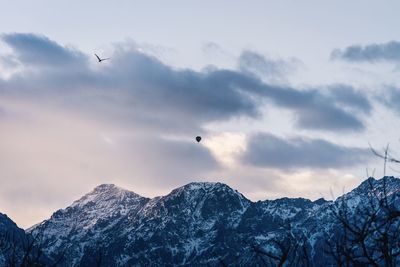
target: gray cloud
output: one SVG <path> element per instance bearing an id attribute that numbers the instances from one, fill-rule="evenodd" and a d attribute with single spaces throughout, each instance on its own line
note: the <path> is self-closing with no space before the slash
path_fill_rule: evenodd
<path id="1" fill-rule="evenodd" d="M 396 113 L 400 115 L 400 105 L 399 107 L 400 99 L 400 89 L 396 87 L 387 87 L 384 93 L 378 96 L 379 100 L 385 105 L 389 108 L 396 112 Z"/>
<path id="2" fill-rule="evenodd" d="M 348 107 L 358 110 L 366 114 L 370 114 L 372 110 L 372 106 L 367 97 L 360 91 L 356 91 L 353 87 L 346 85 L 339 84 L 329 87 L 330 91 L 329 90 L 330 95 L 335 101 L 335 102 L 344 104 Z"/>
<path id="3" fill-rule="evenodd" d="M 338 59 L 355 62 L 367 62 L 372 63 L 381 61 L 396 62 L 400 62 L 400 42 L 394 41 L 380 44 L 371 44 L 364 46 L 356 45 L 350 46 L 344 49 L 335 49 L 331 54 L 331 59 Z"/>
<path id="4" fill-rule="evenodd" d="M 269 80 L 277 80 L 281 79 L 286 75 L 292 73 L 297 69 L 300 62 L 299 60 L 293 58 L 289 60 L 277 59 L 271 59 L 253 51 L 247 50 L 242 52 L 238 60 L 238 67 L 242 72 L 255 74 L 261 77 L 265 77 Z"/>
<path id="5" fill-rule="evenodd" d="M 273 103 L 276 107 L 292 110 L 297 127 L 306 129 L 336 131 L 359 131 L 364 129 L 364 125 L 358 113 L 365 113 L 371 109 L 368 100 L 359 92 L 349 87 L 298 90 L 290 87 L 269 84 L 244 71 L 217 69 L 198 71 L 187 69 L 175 69 L 163 63 L 156 58 L 139 51 L 134 45 L 126 46 L 116 46 L 111 61 L 102 63 L 95 69 L 91 68 L 89 62 L 90 58 L 76 50 L 62 46 L 45 37 L 31 34 L 6 34 L 1 37 L 12 49 L 15 56 L 22 64 L 35 67 L 49 66 L 45 71 L 22 71 L 5 80 L 0 80 L 0 93 L 21 97 L 21 94 L 32 100 L 57 102 L 67 108 L 80 109 L 93 116 L 107 118 L 115 122 L 146 125 L 174 132 L 199 132 L 205 123 L 216 121 L 222 121 L 235 117 L 244 116 L 255 118 L 260 117 L 260 108 L 265 103 Z M 259 67 L 262 71 L 266 62 L 259 58 L 254 66 L 254 60 L 250 60 L 253 69 Z M 246 54 L 252 58 L 257 55 L 246 52 L 241 58 L 242 64 Z"/>
<path id="6" fill-rule="evenodd" d="M 313 89 L 300 91 L 289 87 L 283 88 L 269 87 L 266 93 L 277 106 L 284 107 L 294 111 L 297 120 L 296 123 L 298 127 L 308 129 L 316 129 L 336 131 L 363 130 L 365 127 L 361 120 L 351 112 L 345 110 L 344 107 L 350 107 L 363 111 L 369 108 L 360 103 L 353 106 L 352 104 L 356 99 L 358 103 L 361 98 L 367 103 L 369 103 L 367 98 L 362 98 L 361 94 L 357 93 L 350 87 L 340 89 L 337 85 L 325 91 Z M 359 99 L 353 96 L 359 96 Z"/>
<path id="7" fill-rule="evenodd" d="M 298 138 L 284 139 L 268 133 L 260 133 L 251 137 L 248 142 L 246 151 L 239 157 L 244 163 L 260 167 L 284 169 L 307 168 L 318 168 L 316 169 L 350 167 L 365 163 L 368 159 L 371 152 L 367 149 L 341 146 L 321 139 L 314 139 Z"/>
<path id="8" fill-rule="evenodd" d="M 25 65 L 44 66 L 65 67 L 79 66 L 86 63 L 86 55 L 76 49 L 64 47 L 44 36 L 30 33 L 21 33 L 15 34 L 3 34 L 1 38 L 13 51 L 13 56 L 18 60 Z"/>
<path id="9" fill-rule="evenodd" d="M 214 42 L 207 42 L 202 45 L 202 52 L 206 55 L 210 57 L 216 58 L 231 59 L 235 57 L 229 52 L 224 49 L 218 44 Z"/>

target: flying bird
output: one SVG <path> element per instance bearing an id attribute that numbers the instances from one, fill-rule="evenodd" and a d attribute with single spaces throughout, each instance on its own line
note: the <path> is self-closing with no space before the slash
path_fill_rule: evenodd
<path id="1" fill-rule="evenodd" d="M 198 143 L 200 142 L 202 138 L 199 136 L 198 137 L 197 135 L 196 140 Z"/>
<path id="2" fill-rule="evenodd" d="M 98 60 L 99 63 L 105 60 L 109 60 L 111 58 L 101 58 L 96 54 L 94 54 Z"/>

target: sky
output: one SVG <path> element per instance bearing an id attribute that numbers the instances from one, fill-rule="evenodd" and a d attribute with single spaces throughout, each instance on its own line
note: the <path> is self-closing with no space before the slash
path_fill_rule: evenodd
<path id="1" fill-rule="evenodd" d="M 399 147 L 400 85 L 400 33 L 396 29 L 400 5 L 398 1 L 287 1 L 169 1 L 165 2 L 147 1 L 6 1 L 0 0 L 0 212 L 7 214 L 21 227 L 29 227 L 49 217 L 56 210 L 65 207 L 101 183 L 113 183 L 147 197 L 167 194 L 175 188 L 194 181 L 216 181 L 226 183 L 254 201 L 281 197 L 334 198 L 355 187 L 368 176 L 383 177 L 382 160 L 371 154 L 370 145 L 380 152 L 389 143 L 391 156 L 395 157 Z M 386 171 L 387 175 L 397 175 L 400 166 L 390 164 Z M 112 59 L 98 63 L 93 53 Z M 195 142 L 196 135 L 204 137 L 200 143 Z"/>

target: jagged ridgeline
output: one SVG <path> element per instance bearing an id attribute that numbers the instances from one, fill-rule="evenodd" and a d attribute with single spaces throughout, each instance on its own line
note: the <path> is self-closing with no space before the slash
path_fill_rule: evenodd
<path id="1" fill-rule="evenodd" d="M 400 222 L 400 178 L 385 177 L 379 180 L 370 178 L 355 189 L 333 201 L 284 198 L 253 202 L 223 183 L 192 183 L 176 189 L 167 195 L 150 199 L 110 184 L 102 184 L 65 209 L 58 210 L 47 220 L 30 228 L 25 233 L 4 215 L 0 215 L 0 230 L 1 242 L 0 265 L 5 266 L 15 258 L 17 267 L 23 263 L 22 257 L 27 254 L 31 264 L 66 266 L 371 266 L 400 266 L 399 232 Z M 25 244 L 31 244 L 29 252 Z"/>

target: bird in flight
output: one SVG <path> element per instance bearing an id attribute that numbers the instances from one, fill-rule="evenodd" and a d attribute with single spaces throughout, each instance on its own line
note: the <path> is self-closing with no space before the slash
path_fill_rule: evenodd
<path id="1" fill-rule="evenodd" d="M 96 54 L 94 54 L 98 60 L 98 62 L 101 62 L 105 60 L 109 60 L 111 58 L 101 58 Z"/>

